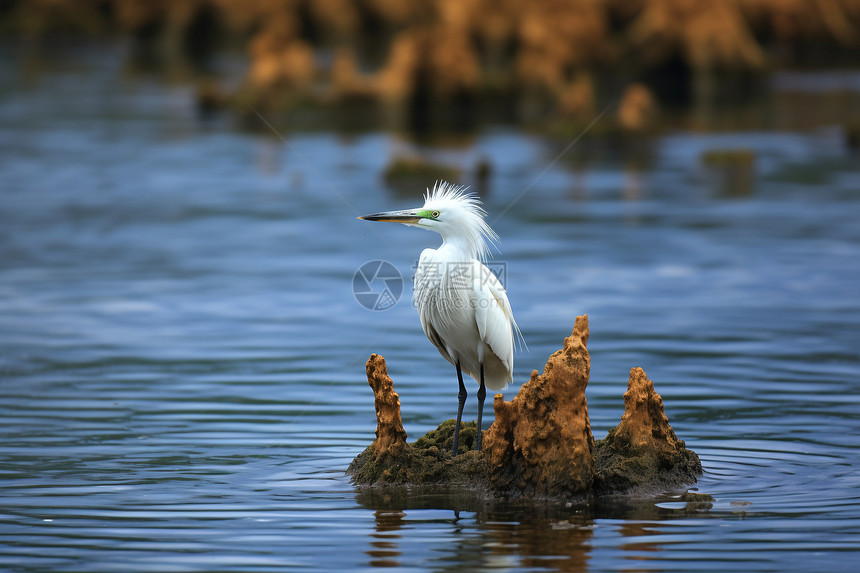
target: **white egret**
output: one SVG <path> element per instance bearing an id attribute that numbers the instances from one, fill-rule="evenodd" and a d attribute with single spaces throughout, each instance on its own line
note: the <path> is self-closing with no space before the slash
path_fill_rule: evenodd
<path id="1" fill-rule="evenodd" d="M 486 214 L 478 198 L 461 187 L 438 181 L 431 192 L 428 188 L 423 206 L 416 209 L 384 212 L 359 217 L 371 221 L 395 222 L 437 232 L 442 235 L 442 245 L 437 249 L 426 248 L 421 254 L 415 274 L 413 297 L 424 332 L 445 359 L 455 366 L 459 383 L 458 406 L 452 455 L 457 456 L 462 413 L 467 396 L 462 371 L 479 382 L 476 449 L 481 450 L 483 407 L 487 388 L 500 391 L 512 380 L 513 364 L 513 338 L 519 332 L 504 288 L 496 276 L 482 263 L 490 256 L 488 243 L 494 244 L 498 237 L 484 219 Z"/>

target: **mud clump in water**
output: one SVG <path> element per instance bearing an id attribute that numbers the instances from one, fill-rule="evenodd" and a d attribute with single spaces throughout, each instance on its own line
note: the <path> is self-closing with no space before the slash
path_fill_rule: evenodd
<path id="1" fill-rule="evenodd" d="M 373 353 L 367 363 L 366 368 L 368 382 L 374 392 L 377 421 L 376 440 L 350 464 L 347 472 L 356 484 L 389 484 L 419 486 L 458 486 L 462 488 L 485 488 L 487 471 L 485 456 L 477 451 L 469 451 L 476 439 L 476 423 L 465 424 L 460 431 L 460 455 L 454 458 L 450 454 L 453 443 L 454 420 L 448 420 L 412 444 L 407 443 L 401 419 L 399 395 L 394 391 L 392 379 L 388 376 L 385 360 L 382 356 Z"/>
<path id="2" fill-rule="evenodd" d="M 664 412 L 662 400 L 641 368 L 633 368 L 624 398 L 626 410 L 619 424 L 602 440 L 595 442 L 591 431 L 585 394 L 590 372 L 590 359 L 586 346 L 589 334 L 588 316 L 577 317 L 572 334 L 566 338 L 562 349 L 551 355 L 541 375 L 535 370 L 512 401 L 506 402 L 499 393 L 494 400 L 496 419 L 484 436 L 484 451 L 471 450 L 476 437 L 476 424 L 463 424 L 460 435 L 460 455 L 450 457 L 455 421 L 449 420 L 411 444 L 407 442 L 400 415 L 400 402 L 382 357 L 374 354 L 367 362 L 367 379 L 374 392 L 378 426 L 375 441 L 351 463 L 347 471 L 356 485 L 389 485 L 454 488 L 472 491 L 482 497 L 512 497 L 565 499 L 593 495 L 654 492 L 695 483 L 702 470 L 698 457 L 675 435 Z"/>
<path id="3" fill-rule="evenodd" d="M 596 467 L 595 488 L 607 492 L 620 492 L 643 489 L 671 488 L 691 483 L 702 471 L 701 463 L 695 452 L 687 449 L 684 442 L 678 438 L 672 428 L 664 411 L 662 398 L 656 393 L 652 382 L 641 368 L 632 368 L 627 391 L 624 395 L 625 411 L 618 426 L 612 429 L 595 447 L 595 463 Z"/>
<path id="4" fill-rule="evenodd" d="M 533 371 L 530 379 L 510 402 L 504 401 L 500 393 L 494 398 L 495 421 L 488 431 L 485 440 L 485 455 L 489 456 L 492 487 L 496 489 L 519 493 L 543 495 L 576 494 L 589 490 L 593 480 L 593 463 L 592 452 L 594 441 L 590 427 L 585 392 L 590 373 L 590 359 L 586 346 L 589 333 L 587 316 L 577 317 L 572 334 L 565 339 L 563 348 L 550 356 L 542 374 Z"/>

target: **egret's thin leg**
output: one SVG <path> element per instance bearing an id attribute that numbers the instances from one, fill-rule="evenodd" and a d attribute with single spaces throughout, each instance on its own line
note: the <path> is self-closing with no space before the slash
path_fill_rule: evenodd
<path id="1" fill-rule="evenodd" d="M 482 448 L 482 417 L 484 402 L 486 395 L 486 389 L 484 381 L 484 371 L 483 364 L 481 364 L 480 371 L 480 386 L 477 394 L 478 402 L 477 429 L 476 448 L 479 452 Z"/>
<path id="2" fill-rule="evenodd" d="M 453 442 L 452 457 L 456 456 L 458 453 L 460 427 L 463 409 L 467 396 L 467 394 L 463 380 L 459 359 L 456 364 L 456 369 L 459 383 L 458 404 L 458 408 Z"/>

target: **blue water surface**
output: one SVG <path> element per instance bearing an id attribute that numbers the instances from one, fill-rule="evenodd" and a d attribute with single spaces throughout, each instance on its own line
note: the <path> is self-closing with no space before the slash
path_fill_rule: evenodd
<path id="1" fill-rule="evenodd" d="M 860 554 L 860 289 L 860 162 L 838 126 L 775 131 L 762 126 L 717 133 L 680 128 L 630 144 L 585 138 L 563 155 L 568 142 L 500 127 L 437 142 L 418 142 L 391 132 L 243 131 L 224 117 L 201 119 L 194 110 L 192 87 L 125 70 L 122 56 L 102 50 L 48 60 L 38 67 L 7 48 L 0 76 L 0 567 L 9 571 L 205 571 L 360 570 L 394 566 L 400 570 L 623 571 L 853 571 Z M 375 416 L 363 366 L 370 353 L 384 354 L 401 399 L 405 427 L 412 440 L 455 414 L 455 373 L 425 338 L 410 300 L 412 268 L 421 249 L 438 244 L 438 236 L 409 228 L 358 221 L 357 214 L 420 205 L 423 190 L 391 190 L 381 176 L 393 156 L 417 152 L 472 172 L 479 161 L 490 161 L 493 175 L 479 190 L 501 242 L 495 260 L 504 264 L 509 297 L 529 348 L 516 357 L 515 383 L 504 392 L 508 400 L 569 334 L 576 314 L 590 315 L 592 375 L 587 394 L 594 436 L 600 438 L 619 421 L 629 368 L 641 365 L 654 381 L 676 433 L 700 455 L 705 471 L 695 490 L 714 497 L 710 504 L 686 504 L 673 492 L 651 499 L 525 509 L 453 496 L 356 492 L 343 470 L 374 438 Z M 367 310 L 352 295 L 355 270 L 370 260 L 386 260 L 401 271 L 407 286 L 398 302 L 386 311 Z M 755 163 L 743 170 L 702 159 L 723 149 L 752 151 Z"/>

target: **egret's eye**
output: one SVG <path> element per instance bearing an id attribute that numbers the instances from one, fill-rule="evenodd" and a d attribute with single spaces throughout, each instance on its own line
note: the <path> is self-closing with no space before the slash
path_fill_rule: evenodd
<path id="1" fill-rule="evenodd" d="M 438 210 L 435 210 L 431 212 L 431 217 L 435 219 L 439 217 L 440 213 Z"/>

